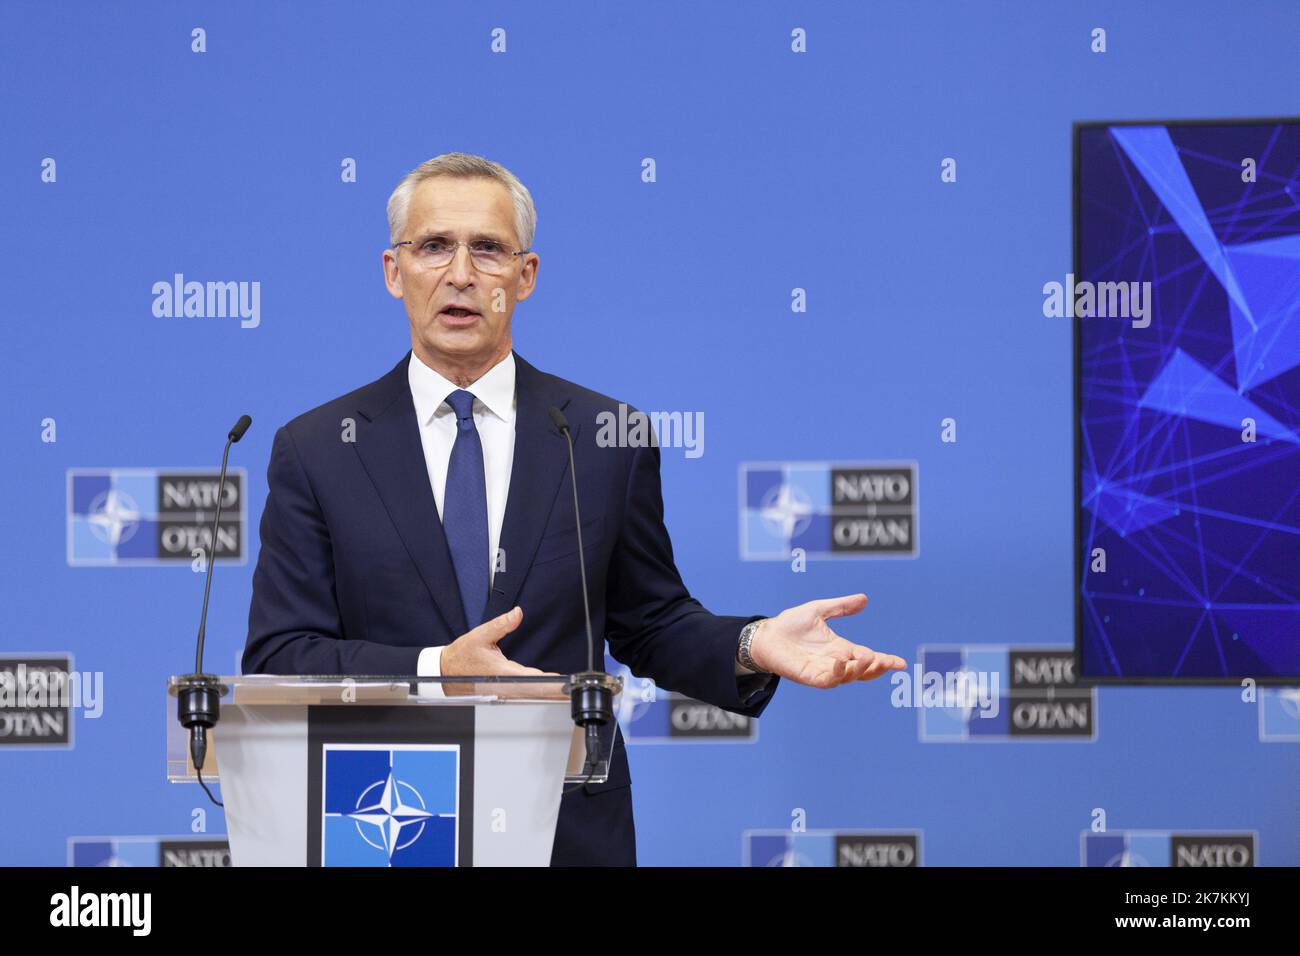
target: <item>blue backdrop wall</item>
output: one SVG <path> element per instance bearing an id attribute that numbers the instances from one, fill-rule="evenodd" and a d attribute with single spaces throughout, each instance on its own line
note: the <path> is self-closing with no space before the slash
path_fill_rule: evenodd
<path id="1" fill-rule="evenodd" d="M 922 646 L 1070 647 L 1074 637 L 1071 323 L 1043 316 L 1043 285 L 1071 271 L 1071 125 L 1074 121 L 1300 115 L 1294 59 L 1300 7 L 1290 3 L 569 3 L 553 10 L 529 4 L 8 3 L 0 6 L 0 292 L 8 340 L 0 353 L 6 545 L 1 552 L 4 654 L 72 653 L 76 671 L 103 672 L 103 715 L 78 715 L 71 749 L 0 748 L 0 864 L 63 864 L 71 836 L 188 834 L 200 791 L 164 782 L 165 677 L 188 670 L 203 581 L 188 566 L 72 566 L 68 556 L 69 470 L 214 468 L 225 431 L 243 411 L 255 421 L 231 462 L 247 470 L 248 559 L 218 566 L 209 626 L 209 669 L 229 672 L 243 644 L 270 440 L 280 423 L 388 371 L 410 345 L 405 315 L 381 284 L 386 196 L 420 161 L 453 149 L 489 156 L 518 174 L 538 203 L 539 289 L 515 314 L 515 348 L 536 366 L 645 408 L 704 413 L 704 455 L 663 449 L 663 494 L 680 570 L 695 596 L 718 613 L 769 613 L 812 598 L 866 591 L 869 608 L 838 626 L 847 638 L 915 660 Z M 1259 864 L 1300 864 L 1300 745 L 1268 739 L 1238 687 L 1103 687 L 1096 692 L 1095 733 L 1084 739 L 971 745 L 923 740 L 918 710 L 893 706 L 884 681 L 819 692 L 785 682 L 748 742 L 630 746 L 641 863 L 737 864 L 751 829 L 919 833 L 926 865 L 1079 864 L 1081 835 L 1104 813 L 1109 830 L 1252 832 Z M 739 557 L 737 475 L 744 462 L 916 461 L 921 485 L 918 554 L 914 559 L 809 561 L 806 570 Z M 180 273 L 190 280 L 260 283 L 260 319 L 156 317 L 152 287 Z M 792 311 L 792 289 L 806 289 L 807 311 Z M 944 159 L 956 159 L 956 182 L 942 181 Z M 941 440 L 946 418 L 956 420 L 957 442 Z"/>

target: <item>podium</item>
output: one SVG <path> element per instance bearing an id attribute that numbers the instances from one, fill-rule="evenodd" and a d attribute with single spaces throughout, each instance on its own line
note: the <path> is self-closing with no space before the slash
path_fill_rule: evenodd
<path id="1" fill-rule="evenodd" d="M 583 735 L 570 716 L 570 678 L 543 676 L 512 677 L 219 676 L 221 698 L 220 720 L 211 730 L 202 781 L 220 784 L 233 866 L 549 866 L 561 795 L 565 788 L 607 780 L 615 721 L 602 729 L 600 750 L 589 764 Z M 168 780 L 198 782 L 188 752 L 188 733 L 177 721 L 175 696 L 182 679 L 173 676 L 168 683 Z M 621 691 L 620 679 L 603 674 L 612 695 Z"/>

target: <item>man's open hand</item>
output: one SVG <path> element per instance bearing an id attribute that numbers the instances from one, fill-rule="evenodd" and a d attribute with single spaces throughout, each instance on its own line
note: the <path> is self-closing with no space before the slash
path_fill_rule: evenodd
<path id="1" fill-rule="evenodd" d="M 877 652 L 839 637 L 826 623 L 826 619 L 854 614 L 866 607 L 867 599 L 865 593 L 836 598 L 815 600 L 785 610 L 775 617 L 762 621 L 752 639 L 750 651 L 755 665 L 763 670 L 808 686 L 828 688 L 852 681 L 871 680 L 889 671 L 906 668 L 906 661 L 894 655 Z"/>

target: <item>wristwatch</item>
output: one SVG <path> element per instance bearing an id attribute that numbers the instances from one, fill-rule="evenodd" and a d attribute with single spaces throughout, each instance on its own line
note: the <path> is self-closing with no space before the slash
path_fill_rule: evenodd
<path id="1" fill-rule="evenodd" d="M 769 673 L 760 669 L 753 660 L 750 649 L 753 637 L 759 626 L 766 618 L 746 624 L 741 631 L 737 648 L 736 660 L 745 668 L 759 674 Z"/>

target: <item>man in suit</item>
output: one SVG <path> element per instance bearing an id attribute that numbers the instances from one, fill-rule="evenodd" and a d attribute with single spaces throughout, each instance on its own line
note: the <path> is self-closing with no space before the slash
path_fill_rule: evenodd
<path id="1" fill-rule="evenodd" d="M 382 252 L 386 288 L 405 305 L 413 349 L 380 379 L 291 420 L 274 437 L 243 665 L 246 673 L 463 675 L 569 673 L 585 670 L 587 656 L 567 444 L 547 412 L 553 405 L 567 417 L 573 435 L 597 667 L 605 640 L 613 657 L 660 686 L 749 717 L 761 715 L 782 676 L 818 688 L 877 677 L 905 662 L 838 638 L 824 622 L 865 607 L 865 594 L 810 602 L 772 616 L 714 616 L 691 597 L 680 578 L 664 523 L 657 446 L 601 447 L 596 440 L 598 414 L 617 411 L 619 402 L 534 368 L 512 350 L 512 311 L 534 290 L 540 257 L 530 250 L 536 221 L 531 195 L 507 169 L 479 157 L 453 152 L 423 163 L 404 178 L 388 201 L 391 246 Z M 582 786 L 562 796 L 552 865 L 636 864 L 627 749 L 617 732 L 607 782 Z"/>

